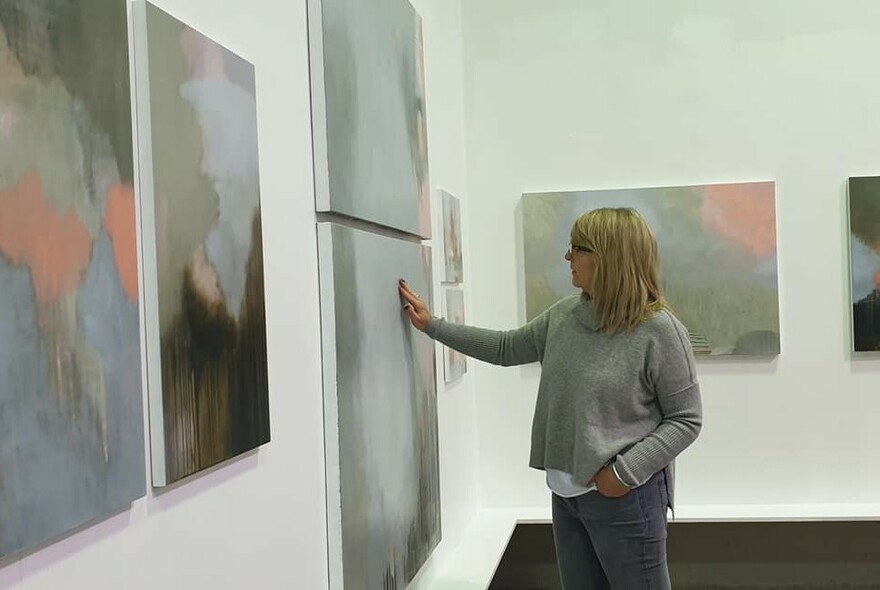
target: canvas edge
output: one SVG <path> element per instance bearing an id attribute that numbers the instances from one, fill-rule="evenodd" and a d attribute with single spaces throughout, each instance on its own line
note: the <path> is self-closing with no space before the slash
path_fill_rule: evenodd
<path id="1" fill-rule="evenodd" d="M 168 485 L 165 457 L 164 405 L 162 387 L 158 289 L 158 269 L 156 248 L 154 174 L 152 156 L 152 139 L 147 18 L 149 9 L 159 9 L 145 0 L 134 0 L 132 4 L 135 57 L 136 117 L 138 129 L 138 160 L 140 197 L 139 205 L 141 229 L 143 288 L 143 311 L 145 339 L 146 376 L 149 419 L 150 455 L 153 487 L 163 487 Z"/>
<path id="2" fill-rule="evenodd" d="M 460 284 L 464 282 L 463 239 L 463 219 L 461 201 L 457 196 L 450 194 L 453 208 L 458 220 L 458 232 L 457 236 L 458 248 L 458 257 L 462 259 L 460 267 L 460 275 L 456 276 L 453 267 L 453 276 L 455 284 Z"/>
<path id="3" fill-rule="evenodd" d="M 454 373 L 450 359 L 450 347 L 443 345 L 443 362 L 444 384 L 452 383 L 455 379 Z M 444 286 L 442 293 L 443 316 L 445 321 L 450 321 L 449 294 L 455 287 Z"/>
<path id="4" fill-rule="evenodd" d="M 263 210 L 263 180 L 260 142 L 259 76 L 258 76 L 256 64 L 248 59 L 228 49 L 225 45 L 215 42 L 221 47 L 245 63 L 251 68 L 253 76 L 253 93 L 255 148 L 255 153 L 257 164 L 257 205 L 254 215 L 259 218 L 260 236 L 258 245 L 262 262 L 261 280 L 263 292 L 264 320 L 265 325 L 262 334 L 266 347 L 266 410 L 268 421 L 266 439 L 251 450 L 256 450 L 272 441 L 271 402 L 271 372 L 269 368 L 269 331 L 266 280 L 266 255 L 265 228 Z M 251 251 L 253 252 L 254 242 L 251 243 Z"/>
<path id="5" fill-rule="evenodd" d="M 140 492 L 136 500 L 147 495 L 147 463 L 150 455 L 146 446 L 149 439 L 148 399 L 146 345 L 146 326 L 143 258 L 143 240 L 140 205 L 142 198 L 140 182 L 142 175 L 139 164 L 140 152 L 140 132 L 138 124 L 137 93 L 138 86 L 136 79 L 137 70 L 136 31 L 136 10 L 134 2 L 126 2 L 127 47 L 129 54 L 129 77 L 130 121 L 132 136 L 132 186 L 134 193 L 135 204 L 134 211 L 135 251 L 138 276 L 138 333 L 140 369 L 141 435 Z"/>
<path id="6" fill-rule="evenodd" d="M 846 213 L 845 217 L 846 229 L 846 251 L 848 267 L 847 303 L 848 313 L 850 319 L 848 333 L 850 349 L 849 351 L 852 356 L 861 356 L 866 352 L 856 348 L 855 335 L 855 309 L 853 300 L 854 294 L 853 282 L 855 277 L 855 269 L 853 265 L 852 244 L 853 240 L 852 229 L 852 206 L 851 202 L 852 182 L 855 179 L 868 177 L 849 176 L 846 182 L 845 201 Z"/>
<path id="7" fill-rule="evenodd" d="M 528 287 L 526 267 L 526 245 L 525 241 L 527 204 L 527 196 L 535 193 L 522 193 L 513 210 L 514 216 L 515 263 L 517 286 L 517 317 L 522 324 L 529 322 L 528 311 Z"/>
<path id="8" fill-rule="evenodd" d="M 328 547 L 328 579 L 330 588 L 342 588 L 344 579 L 341 490 L 337 385 L 335 281 L 333 256 L 334 252 L 333 239 L 336 225 L 331 222 L 317 222 L 317 229 L 320 318 L 324 428 L 327 543 Z"/>
<path id="9" fill-rule="evenodd" d="M 749 184 L 768 184 L 773 202 L 773 215 L 774 243 L 776 260 L 775 267 L 776 320 L 776 347 L 775 351 L 769 351 L 765 354 L 757 355 L 753 355 L 759 358 L 764 358 L 771 359 L 776 358 L 781 355 L 783 343 L 782 324 L 782 298 L 780 292 L 781 281 L 780 278 L 780 266 L 779 262 L 780 244 L 779 236 L 780 232 L 779 221 L 779 201 L 777 197 L 777 184 L 775 179 L 769 180 L 753 181 Z M 728 355 L 735 357 L 749 356 L 747 355 Z M 724 184 L 740 184 L 732 182 Z"/>
<path id="10" fill-rule="evenodd" d="M 435 461 L 436 466 L 438 515 L 436 537 L 424 561 L 418 569 L 413 579 L 422 571 L 429 562 L 443 538 L 443 513 L 440 459 L 440 408 L 439 395 L 440 391 L 436 353 L 436 347 L 431 343 L 432 357 L 432 372 L 434 403 L 433 419 L 431 425 L 434 431 L 436 445 L 434 449 Z M 430 245 L 420 243 L 422 258 L 424 262 L 426 291 L 429 301 L 430 309 L 434 308 L 435 300 L 433 287 L 434 283 L 433 250 Z"/>
<path id="11" fill-rule="evenodd" d="M 439 196 L 440 222 L 440 235 L 438 239 L 438 245 L 443 262 L 443 275 L 441 282 L 446 284 L 455 282 L 455 277 L 446 261 L 446 249 L 447 245 L 446 240 L 446 205 L 454 196 L 448 191 L 442 188 L 438 188 L 437 193 Z"/>
<path id="12" fill-rule="evenodd" d="M 424 202 L 420 194 L 419 203 L 419 212 L 418 231 L 417 235 L 423 239 L 428 240 L 433 239 L 433 230 L 429 217 L 424 215 L 425 209 L 431 211 L 431 183 L 429 141 L 428 114 L 427 62 L 426 58 L 424 36 L 424 20 L 418 10 L 409 0 L 404 0 L 414 15 L 418 52 L 416 56 L 416 63 L 420 64 L 421 72 L 420 81 L 423 101 L 422 118 L 422 131 L 424 135 L 425 147 L 425 184 L 428 188 L 424 194 L 428 202 Z"/>
<path id="13" fill-rule="evenodd" d="M 443 344 L 442 349 L 443 368 L 444 384 L 450 384 L 454 379 L 450 376 L 452 375 L 451 364 L 449 360 L 449 347 Z M 443 314 L 444 320 L 449 321 L 449 309 L 448 294 L 451 289 L 452 288 L 444 286 L 441 293 Z M 445 238 L 445 231 L 444 233 L 444 240 Z"/>
<path id="14" fill-rule="evenodd" d="M 307 0 L 307 28 L 309 63 L 309 74 L 312 128 L 313 168 L 313 179 L 316 211 L 327 212 L 331 210 L 327 128 L 326 119 L 326 99 L 324 73 L 324 66 L 322 0 Z"/>
<path id="15" fill-rule="evenodd" d="M 440 234 L 436 239 L 438 248 L 442 257 L 443 263 L 443 276 L 440 283 L 449 283 L 449 274 L 447 266 L 445 253 L 446 249 L 446 221 L 445 206 L 447 195 L 452 196 L 449 192 L 442 187 L 438 187 L 435 192 L 439 197 L 440 223 Z"/>

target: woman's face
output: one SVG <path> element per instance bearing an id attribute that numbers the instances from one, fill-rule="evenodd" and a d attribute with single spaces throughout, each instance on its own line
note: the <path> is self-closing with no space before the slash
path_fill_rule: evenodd
<path id="1" fill-rule="evenodd" d="M 591 289 L 595 268 L 595 255 L 590 251 L 584 248 L 577 246 L 572 246 L 566 251 L 564 259 L 569 262 L 572 276 L 572 285 L 591 296 Z"/>

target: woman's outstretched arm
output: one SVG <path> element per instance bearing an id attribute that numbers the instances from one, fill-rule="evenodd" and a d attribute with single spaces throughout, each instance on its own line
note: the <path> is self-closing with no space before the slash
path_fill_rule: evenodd
<path id="1" fill-rule="evenodd" d="M 547 321 L 545 313 L 520 328 L 507 331 L 492 330 L 450 323 L 442 319 L 433 317 L 427 305 L 409 286 L 405 281 L 400 280 L 399 291 L 404 307 L 404 312 L 416 328 L 424 332 L 430 337 L 470 357 L 497 365 L 508 366 L 525 364 L 541 360 L 547 331 Z"/>

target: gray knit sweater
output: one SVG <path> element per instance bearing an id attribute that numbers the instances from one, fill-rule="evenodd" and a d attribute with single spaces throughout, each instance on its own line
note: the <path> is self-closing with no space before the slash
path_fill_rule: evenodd
<path id="1" fill-rule="evenodd" d="M 434 317 L 425 330 L 425 334 L 473 358 L 506 367 L 540 361 L 542 370 L 532 428 L 530 467 L 538 469 L 558 469 L 572 474 L 575 482 L 586 486 L 600 468 L 613 461 L 623 482 L 637 487 L 661 469 L 667 469 L 670 507 L 673 503 L 674 487 L 673 459 L 697 438 L 702 424 L 701 398 L 686 328 L 667 310 L 660 311 L 633 329 L 612 335 L 600 329 L 593 303 L 584 294 L 565 298 L 521 328 L 504 332 L 454 324 Z"/>

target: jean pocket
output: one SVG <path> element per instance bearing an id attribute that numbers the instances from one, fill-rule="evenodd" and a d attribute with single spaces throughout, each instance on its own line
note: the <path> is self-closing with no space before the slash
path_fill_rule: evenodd
<path id="1" fill-rule="evenodd" d="M 616 502 L 633 497 L 639 488 L 633 488 L 628 491 L 623 495 L 614 497 L 605 495 L 598 489 L 595 490 L 598 496 L 608 501 Z"/>

